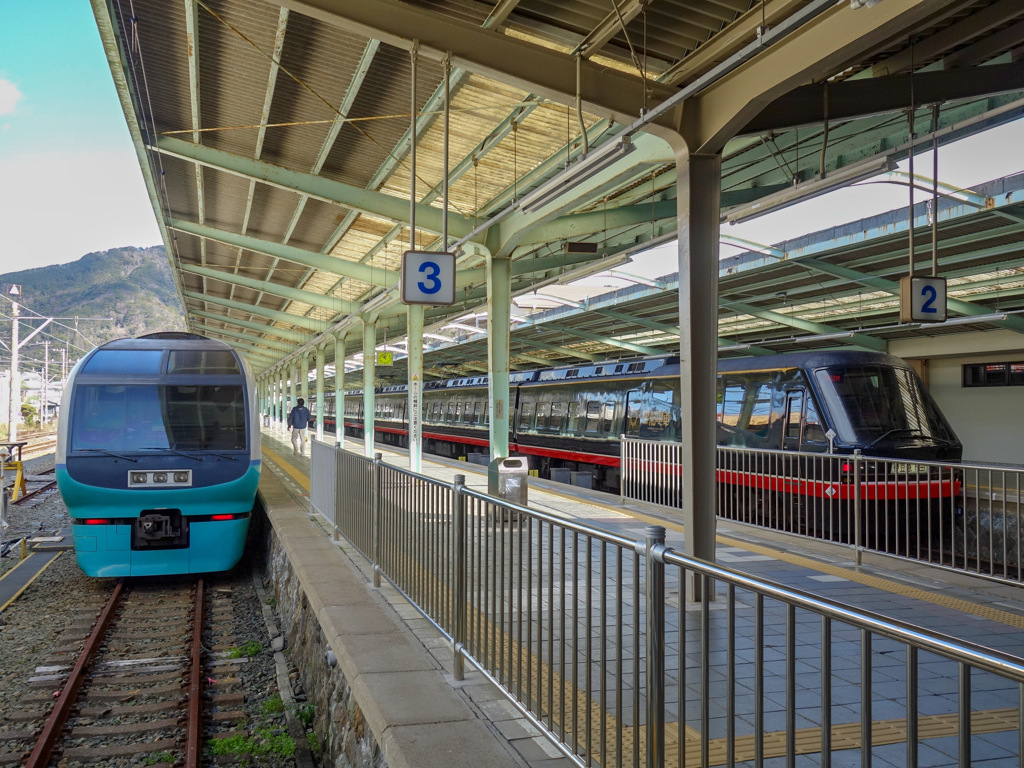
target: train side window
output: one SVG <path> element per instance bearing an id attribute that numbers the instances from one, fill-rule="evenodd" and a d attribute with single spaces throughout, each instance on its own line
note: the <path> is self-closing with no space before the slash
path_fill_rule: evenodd
<path id="1" fill-rule="evenodd" d="M 447 407 L 447 415 L 445 419 L 447 423 L 454 423 L 457 418 L 457 403 L 453 400 L 449 400 Z"/>
<path id="2" fill-rule="evenodd" d="M 540 403 L 537 407 L 537 431 L 548 431 L 550 423 L 551 405 L 550 403 Z"/>
<path id="3" fill-rule="evenodd" d="M 489 399 L 484 403 L 483 418 L 482 423 L 485 425 L 489 425 L 490 421 L 491 404 Z"/>
<path id="4" fill-rule="evenodd" d="M 585 432 L 589 434 L 597 434 L 599 431 L 601 418 L 602 404 L 598 402 L 588 402 L 586 410 Z"/>
<path id="5" fill-rule="evenodd" d="M 551 413 L 549 427 L 552 432 L 560 433 L 564 431 L 566 424 L 567 405 L 563 402 L 556 402 L 551 404 Z"/>
<path id="6" fill-rule="evenodd" d="M 473 419 L 472 424 L 478 424 L 482 422 L 481 415 L 483 407 L 482 402 L 478 400 L 474 404 Z"/>
<path id="7" fill-rule="evenodd" d="M 741 379 L 731 378 L 733 379 L 725 379 L 719 421 L 724 426 L 738 428 L 742 416 L 746 387 L 745 382 Z"/>
<path id="8" fill-rule="evenodd" d="M 454 403 L 454 413 L 449 412 L 452 417 L 451 419 L 452 423 L 460 423 L 462 416 L 462 403 L 456 400 Z"/>
<path id="9" fill-rule="evenodd" d="M 522 404 L 520 410 L 518 427 L 520 431 L 530 431 L 532 426 L 532 417 L 533 407 L 532 403 L 527 402 Z"/>
<path id="10" fill-rule="evenodd" d="M 602 434 L 609 434 L 613 431 L 615 424 L 615 405 L 613 401 L 609 401 L 604 403 L 602 415 L 601 430 Z"/>
<path id="11" fill-rule="evenodd" d="M 580 402 L 574 401 L 569 403 L 567 432 L 570 434 L 577 434 L 580 430 Z"/>
<path id="12" fill-rule="evenodd" d="M 757 388 L 746 429 L 760 437 L 767 438 L 771 422 L 773 388 L 770 382 L 762 382 L 757 384 Z"/>

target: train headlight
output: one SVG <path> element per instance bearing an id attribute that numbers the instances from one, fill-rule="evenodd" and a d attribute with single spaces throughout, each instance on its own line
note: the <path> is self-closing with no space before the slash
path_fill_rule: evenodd
<path id="1" fill-rule="evenodd" d="M 187 472 L 175 472 L 173 475 L 173 481 L 176 483 L 187 483 L 189 479 L 189 476 Z"/>
<path id="2" fill-rule="evenodd" d="M 142 472 L 132 473 L 131 478 L 131 482 L 134 484 L 146 484 L 148 477 L 146 473 Z"/>
<path id="3" fill-rule="evenodd" d="M 157 472 L 153 474 L 153 483 L 166 483 L 168 478 L 167 473 L 165 472 Z"/>

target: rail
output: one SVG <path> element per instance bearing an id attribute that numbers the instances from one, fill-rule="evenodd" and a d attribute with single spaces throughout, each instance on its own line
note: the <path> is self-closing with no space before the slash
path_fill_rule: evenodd
<path id="1" fill-rule="evenodd" d="M 720 518 L 854 546 L 858 562 L 864 549 L 1014 583 L 1024 582 L 1024 531 L 1020 525 L 1024 496 L 1024 468 L 961 463 L 946 463 L 863 456 L 727 447 L 717 447 L 718 514 Z M 678 508 L 682 499 L 681 444 L 652 442 L 623 437 L 621 444 L 621 494 L 625 498 Z"/>
<path id="2" fill-rule="evenodd" d="M 1021 660 L 697 560 L 664 546 L 664 529 L 649 526 L 644 540 L 636 540 L 487 496 L 466 487 L 460 475 L 451 485 L 333 447 L 313 455 L 312 474 L 334 471 L 345 496 L 315 500 L 315 508 L 373 564 L 375 577 L 391 583 L 452 642 L 455 677 L 461 680 L 467 662 L 499 686 L 516 708 L 553 739 L 576 766 L 730 765 L 778 758 L 793 766 L 797 755 L 817 755 L 819 764 L 829 767 L 840 750 L 859 750 L 863 766 L 885 750 L 900 749 L 903 765 L 933 764 L 921 754 L 927 739 L 943 737 L 956 740 L 955 765 L 970 766 L 981 733 L 1013 732 L 1014 764 L 1024 765 L 1024 669 Z M 994 695 L 1002 705 L 978 717 L 971 705 Z M 703 599 L 694 605 L 684 598 L 689 580 L 699 581 Z M 848 753 L 835 763 L 850 764 Z"/>

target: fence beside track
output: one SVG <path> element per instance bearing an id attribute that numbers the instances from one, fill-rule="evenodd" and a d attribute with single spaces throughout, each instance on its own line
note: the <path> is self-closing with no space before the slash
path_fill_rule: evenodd
<path id="1" fill-rule="evenodd" d="M 876 457 L 728 447 L 717 447 L 718 517 L 734 521 L 850 545 L 858 552 L 869 550 L 1015 583 L 1024 582 L 1024 532 L 1020 523 L 1024 494 L 1024 468 L 961 463 L 947 463 Z M 622 477 L 621 494 L 625 498 L 678 508 L 682 505 L 682 445 L 677 443 L 661 443 L 624 437 L 621 442 Z"/>
<path id="2" fill-rule="evenodd" d="M 467 488 L 459 475 L 449 484 L 313 441 L 311 475 L 335 473 L 333 497 L 312 488 L 312 506 L 373 565 L 375 576 L 392 582 L 452 643 L 455 677 L 461 679 L 467 662 L 498 685 L 515 707 L 554 739 L 575 765 L 642 766 L 731 764 L 783 756 L 791 766 L 797 754 L 820 754 L 820 765 L 830 766 L 834 752 L 859 748 L 864 766 L 880 745 L 905 744 L 904 765 L 917 767 L 923 740 L 941 735 L 957 737 L 957 765 L 971 766 L 978 733 L 992 733 L 972 709 L 972 697 L 1002 692 L 999 731 L 1017 731 L 1015 764 L 1024 764 L 1024 667 L 1021 660 L 687 557 L 665 545 L 663 528 L 649 526 L 645 540 L 636 540 L 493 498 Z M 859 682 L 859 701 L 833 698 L 834 669 Z M 899 728 L 882 728 L 873 715 L 883 709 L 900 711 Z M 903 682 L 873 687 L 875 679 L 892 680 L 893 664 L 907 671 Z M 949 690 L 944 709 L 922 691 Z M 837 711 L 853 720 L 832 722 Z"/>

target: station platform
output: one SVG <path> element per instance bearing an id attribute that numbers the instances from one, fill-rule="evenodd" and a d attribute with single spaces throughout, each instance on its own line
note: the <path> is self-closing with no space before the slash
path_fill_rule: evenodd
<path id="1" fill-rule="evenodd" d="M 717 564 L 759 578 L 1024 659 L 1024 592 L 1019 587 L 867 552 L 858 566 L 849 547 L 718 521 Z M 663 508 L 637 503 L 620 503 L 619 498 L 530 477 L 528 507 L 642 540 L 645 526 L 656 524 L 667 528 L 667 544 L 681 550 L 684 537 L 681 521 Z M 972 765 L 1018 765 L 1019 690 L 1004 686 L 971 694 Z M 540 766 L 570 765 L 516 709 L 490 691 L 474 705 L 490 722 L 492 731 L 504 738 L 521 763 Z M 919 766 L 958 765 L 957 719 L 944 713 L 957 713 L 956 686 L 929 680 L 921 694 L 935 717 L 919 735 Z M 839 674 L 833 681 L 833 734 L 846 733 L 844 746 L 833 746 L 832 765 L 862 765 L 862 756 L 858 753 L 860 685 L 858 676 Z M 270 428 L 263 430 L 264 465 L 293 496 L 308 503 L 310 457 L 294 455 L 287 434 Z M 872 710 L 873 766 L 905 766 L 905 709 L 876 705 Z M 440 669 L 451 670 L 451 649 L 436 630 L 391 589 L 390 602 L 434 656 Z M 421 473 L 448 483 L 457 474 L 465 474 L 467 487 L 487 492 L 486 467 L 424 455 Z M 764 713 L 764 728 L 777 734 L 785 728 L 783 693 L 768 696 L 779 704 Z M 901 658 L 896 658 L 880 680 L 875 669 L 875 685 L 905 686 Z M 766 738 L 765 765 L 784 765 L 782 738 Z M 817 740 L 813 718 L 799 718 L 798 725 L 812 746 L 797 750 L 807 760 Z M 797 643 L 821 647 L 820 631 L 814 626 L 800 627 Z M 725 732 L 724 709 L 715 707 L 711 719 L 712 736 L 721 741 Z M 407 455 L 378 447 L 388 464 L 407 469 Z M 751 743 L 737 740 L 737 764 L 753 759 Z M 373 571 L 358 554 L 351 559 L 371 580 Z M 362 443 L 351 442 L 350 449 L 361 453 Z M 482 690 L 479 686 L 466 686 L 465 691 Z"/>

